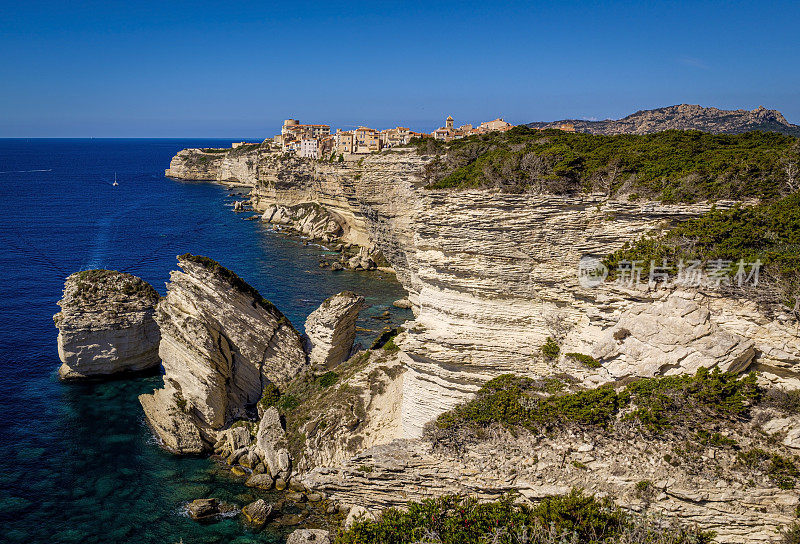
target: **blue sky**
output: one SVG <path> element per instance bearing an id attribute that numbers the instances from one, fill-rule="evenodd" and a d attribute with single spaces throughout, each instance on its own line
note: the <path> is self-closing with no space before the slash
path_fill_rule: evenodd
<path id="1" fill-rule="evenodd" d="M 640 109 L 683 103 L 751 109 L 760 105 L 781 110 L 790 122 L 800 122 L 800 2 L 401 2 L 36 2 L 3 2 L 0 6 L 0 137 L 223 137 L 262 138 L 274 134 L 287 116 L 344 128 L 361 123 L 381 129 L 399 124 L 426 131 L 442 125 L 442 118 L 452 114 L 458 124 L 502 116 L 513 123 L 566 118 L 617 118 Z"/>

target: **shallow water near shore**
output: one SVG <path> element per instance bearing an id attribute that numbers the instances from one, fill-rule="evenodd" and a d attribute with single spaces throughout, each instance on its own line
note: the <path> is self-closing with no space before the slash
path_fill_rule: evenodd
<path id="1" fill-rule="evenodd" d="M 385 326 L 403 322 L 411 313 L 391 307 L 391 302 L 405 295 L 401 287 L 384 274 L 322 271 L 318 266 L 323 249 L 270 231 L 258 221 L 244 221 L 252 213 L 233 214 L 231 190 L 214 184 L 171 181 L 162 175 L 171 157 L 183 147 L 228 147 L 231 141 L 169 140 L 0 140 L 0 307 L 0 456 L 0 541 L 34 543 L 88 542 L 195 543 L 237 542 L 283 542 L 287 530 L 271 528 L 254 535 L 233 518 L 203 526 L 182 515 L 182 505 L 195 498 L 215 497 L 241 506 L 260 496 L 273 500 L 278 496 L 252 491 L 215 462 L 202 458 L 180 458 L 161 451 L 145 424 L 136 396 L 160 386 L 159 376 L 80 384 L 61 384 L 57 379 L 56 331 L 52 320 L 66 275 L 80 269 L 107 268 L 127 271 L 151 282 L 162 294 L 178 253 L 190 252 L 215 258 L 255 286 L 301 330 L 306 317 L 328 296 L 347 289 L 365 295 L 369 307 L 360 318 L 360 342 L 367 344 Z M 389 322 L 372 319 L 389 309 L 393 319 Z M 120 185 L 112 187 L 115 171 Z"/>

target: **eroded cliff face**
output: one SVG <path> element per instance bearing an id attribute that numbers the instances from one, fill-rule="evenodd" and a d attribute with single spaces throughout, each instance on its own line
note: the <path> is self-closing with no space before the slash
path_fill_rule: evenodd
<path id="1" fill-rule="evenodd" d="M 348 359 L 356 337 L 356 322 L 359 313 L 364 304 L 364 297 L 351 292 L 342 292 L 325 300 L 319 308 L 310 314 L 305 323 L 304 341 L 310 364 L 321 369 L 332 369 Z"/>
<path id="2" fill-rule="evenodd" d="M 158 348 L 160 337 L 159 329 L 153 318 L 155 306 L 160 297 L 153 287 L 143 280 L 129 274 L 105 270 L 89 270 L 70 274 L 65 283 L 63 298 L 58 303 L 62 309 L 53 319 L 58 330 L 58 353 L 63 364 L 59 370 L 59 378 L 67 380 L 106 376 L 127 371 L 139 371 L 156 367 L 159 363 Z"/>
<path id="3" fill-rule="evenodd" d="M 495 500 L 512 489 L 531 502 L 548 496 L 565 494 L 575 487 L 597 494 L 608 494 L 626 509 L 678 520 L 717 532 L 716 543 L 775 542 L 780 540 L 780 529 L 796 520 L 797 490 L 785 489 L 742 468 L 734 450 L 722 451 L 702 444 L 677 442 L 674 437 L 610 436 L 580 429 L 542 436 L 513 434 L 498 428 L 491 436 L 458 452 L 437 450 L 430 442 L 420 439 L 395 441 L 370 448 L 340 463 L 317 467 L 303 475 L 303 484 L 327 493 L 332 499 L 345 503 L 362 505 L 375 512 L 388 507 L 401 507 L 409 500 L 417 501 L 446 494 L 467 494 L 483 500 Z"/>
<path id="4" fill-rule="evenodd" d="M 251 287 L 229 271 L 209 259 L 187 255 L 179 258 L 180 271 L 172 271 L 166 297 L 159 303 L 155 318 L 162 331 L 159 351 L 164 367 L 164 387 L 149 395 L 139 396 L 148 421 L 167 448 L 180 453 L 197 453 L 209 451 L 218 438 L 218 434 L 235 420 L 252 416 L 267 384 L 282 386 L 308 366 L 300 336 L 285 317 Z"/>
<path id="5" fill-rule="evenodd" d="M 390 346 L 359 354 L 336 367 L 333 384 L 312 375 L 290 382 L 288 392 L 306 402 L 286 413 L 286 430 L 274 421 L 260 451 L 245 428 L 227 429 L 216 446 L 230 461 L 259 466 L 274 457 L 269 473 L 283 470 L 280 459 L 290 459 L 292 478 L 325 492 L 335 501 L 378 509 L 445 493 L 464 492 L 488 499 L 514 489 L 530 500 L 567 491 L 574 486 L 612 495 L 625 507 L 678 518 L 718 532 L 719 542 L 767 542 L 779 539 L 778 528 L 792 521 L 799 494 L 742 468 L 736 447 L 703 444 L 690 430 L 648 437 L 633 429 L 616 432 L 567 427 L 553 434 L 511 434 L 499 428 L 459 451 L 438 448 L 422 428 L 438 415 L 470 397 L 487 380 L 505 372 L 537 377 L 565 374 L 587 388 L 626 377 L 692 373 L 702 366 L 734 371 L 759 369 L 762 383 L 798 388 L 800 349 L 795 318 L 778 307 L 766 311 L 749 300 L 710 289 L 669 289 L 606 283 L 591 287 L 578 281 L 579 260 L 585 256 L 602 257 L 647 232 L 705 212 L 709 207 L 611 201 L 599 194 L 576 197 L 472 191 L 432 191 L 424 189 L 424 167 L 431 159 L 406 150 L 371 155 L 355 161 L 324 163 L 258 150 L 240 154 L 183 151 L 173 161 L 167 175 L 251 185 L 251 202 L 271 222 L 324 241 L 356 244 L 385 256 L 409 294 L 415 316 Z M 724 424 L 719 431 L 744 451 L 768 443 L 788 457 L 800 451 L 800 421 L 764 411 L 747 422 Z M 540 349 L 549 336 L 562 348 L 559 357 L 546 358 Z M 594 356 L 602 364 L 596 369 L 566 355 L 573 352 Z"/>
<path id="6" fill-rule="evenodd" d="M 253 206 L 262 210 L 278 206 L 318 205 L 333 214 L 342 225 L 341 240 L 382 252 L 409 293 L 416 318 L 396 341 L 408 358 L 402 393 L 402 425 L 407 437 L 419 436 L 424 423 L 466 398 L 488 379 L 504 372 L 537 376 L 569 371 L 590 385 L 632 375 L 648 376 L 693 371 L 700 366 L 736 369 L 759 368 L 766 380 L 800 387 L 795 366 L 800 357 L 800 341 L 793 316 L 780 309 L 770 316 L 747 299 L 720 295 L 711 290 L 694 290 L 634 288 L 606 283 L 590 289 L 578 283 L 578 264 L 583 255 L 605 256 L 648 231 L 706 212 L 710 207 L 610 201 L 600 194 L 575 197 L 471 191 L 432 191 L 423 188 L 423 166 L 432 159 L 404 149 L 340 163 L 321 162 L 262 151 L 215 159 L 220 166 L 201 168 L 190 150 L 175 158 L 166 174 L 251 184 Z M 563 356 L 554 361 L 541 356 L 541 347 L 548 336 L 557 339 L 563 353 L 580 352 L 603 360 L 603 368 L 588 369 Z M 628 332 L 624 340 L 616 340 L 613 335 L 622 328 Z M 733 203 L 717 202 L 719 208 Z"/>

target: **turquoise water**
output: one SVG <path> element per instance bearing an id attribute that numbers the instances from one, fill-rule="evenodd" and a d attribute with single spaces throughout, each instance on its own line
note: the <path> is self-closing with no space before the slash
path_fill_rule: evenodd
<path id="1" fill-rule="evenodd" d="M 258 534 L 250 533 L 234 518 L 206 525 L 196 524 L 181 513 L 182 506 L 192 499 L 211 496 L 242 505 L 262 495 L 273 501 L 279 497 L 252 491 L 210 459 L 177 457 L 159 450 L 146 426 L 136 396 L 160 386 L 160 376 L 86 384 L 62 384 L 55 378 L 58 362 L 53 321 L 65 276 L 75 270 L 99 267 L 129 271 L 151 282 L 163 294 L 177 254 L 188 252 L 211 256 L 238 273 L 275 304 L 301 329 L 306 316 L 331 294 L 349 289 L 365 295 L 369 308 L 362 313 L 360 340 L 366 344 L 385 325 L 402 322 L 410 313 L 390 307 L 392 301 L 405 295 L 400 286 L 379 274 L 345 271 L 333 273 L 317 267 L 323 249 L 269 231 L 261 222 L 244 220 L 249 214 L 233 214 L 230 191 L 214 184 L 178 182 L 162 176 L 172 154 L 185 147 L 229 146 L 230 141 L 128 140 L 0 140 L 0 317 L 0 456 L 0 541 L 25 543 L 114 542 L 161 543 L 282 542 L 286 531 L 272 527 Z M 388 309 L 393 313 L 389 324 L 372 318 Z M 116 171 L 120 186 L 111 187 Z"/>

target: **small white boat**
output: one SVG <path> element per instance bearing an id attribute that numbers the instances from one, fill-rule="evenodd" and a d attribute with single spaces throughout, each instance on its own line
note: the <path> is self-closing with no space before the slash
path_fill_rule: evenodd
<path id="1" fill-rule="evenodd" d="M 111 185 L 113 186 L 117 186 L 119 185 L 117 181 L 117 175 L 115 171 L 115 179 L 113 184 Z"/>

